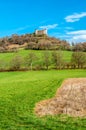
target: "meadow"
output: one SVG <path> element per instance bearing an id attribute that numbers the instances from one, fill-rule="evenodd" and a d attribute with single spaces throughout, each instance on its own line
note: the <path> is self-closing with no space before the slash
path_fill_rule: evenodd
<path id="1" fill-rule="evenodd" d="M 86 70 L 82 70 L 78 69 L 76 70 L 56 70 L 40 71 L 36 71 L 16 72 L 1 72 L 0 75 L 0 130 L 86 130 L 86 118 L 74 118 L 64 115 L 47 116 L 43 117 L 38 117 L 34 112 L 34 108 L 36 103 L 42 100 L 47 99 L 48 99 L 54 96 L 57 90 L 57 88 L 59 88 L 63 80 L 67 78 L 76 77 L 86 77 Z"/>
<path id="2" fill-rule="evenodd" d="M 3 60 L 10 61 L 10 58 L 11 60 L 14 56 L 19 55 L 23 57 L 27 56 L 30 52 L 32 52 L 38 56 L 39 57 L 41 57 L 45 51 L 44 49 L 44 51 L 42 50 L 37 51 L 39 50 L 21 50 L 17 52 L 13 52 L 9 53 L 10 52 L 6 53 L 0 53 L 0 59 Z M 64 59 L 68 61 L 70 61 L 70 60 L 72 53 L 71 51 L 62 51 L 63 55 L 64 55 Z M 51 53 L 52 53 L 52 51 L 48 51 Z"/>
<path id="3" fill-rule="evenodd" d="M 0 68 L 1 72 L 3 70 L 16 70 L 14 66 L 15 66 L 19 65 L 20 69 L 31 69 L 31 65 L 30 67 L 31 62 L 29 61 L 32 61 L 33 67 L 33 69 L 38 70 L 46 69 L 46 65 L 44 65 L 48 62 L 46 61 L 44 61 L 48 59 L 47 58 L 44 60 L 45 59 L 43 58 L 48 56 L 49 62 L 48 61 L 49 65 L 49 69 L 50 69 L 54 68 L 54 64 L 52 59 L 52 55 L 54 52 L 54 51 L 50 51 L 38 50 L 40 51 L 34 50 L 24 50 L 22 49 L 17 52 L 14 52 L 0 53 Z M 62 60 L 64 63 L 72 61 L 71 60 L 72 52 L 68 51 L 55 51 L 57 52 L 60 54 L 60 52 L 62 56 Z M 32 58 L 29 58 L 30 57 Z"/>

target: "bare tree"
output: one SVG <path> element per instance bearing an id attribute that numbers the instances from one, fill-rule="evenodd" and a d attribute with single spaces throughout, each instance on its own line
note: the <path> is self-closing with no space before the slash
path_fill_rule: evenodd
<path id="1" fill-rule="evenodd" d="M 49 51 L 44 51 L 43 56 L 43 62 L 44 66 L 46 66 L 47 71 L 48 70 L 50 63 L 51 65 L 50 55 Z"/>
<path id="2" fill-rule="evenodd" d="M 83 52 L 73 52 L 72 55 L 71 62 L 76 65 L 76 67 L 80 68 L 84 68 L 83 67 L 86 63 L 86 54 Z"/>
<path id="3" fill-rule="evenodd" d="M 25 58 L 25 63 L 28 68 L 29 66 L 31 71 L 33 69 L 33 65 L 36 60 L 37 60 L 37 56 L 32 52 L 30 52 Z"/>
<path id="4" fill-rule="evenodd" d="M 58 51 L 54 51 L 52 54 L 52 60 L 56 67 L 56 68 L 61 69 L 62 65 L 64 61 L 63 60 L 63 55 L 61 51 L 56 52 Z"/>
<path id="5" fill-rule="evenodd" d="M 14 56 L 10 63 L 10 68 L 14 70 L 19 70 L 21 68 L 22 62 L 22 57 L 20 55 L 16 55 L 15 58 Z"/>

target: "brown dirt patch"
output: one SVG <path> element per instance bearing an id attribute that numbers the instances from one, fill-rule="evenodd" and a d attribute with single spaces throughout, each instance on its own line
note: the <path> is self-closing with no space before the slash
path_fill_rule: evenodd
<path id="1" fill-rule="evenodd" d="M 36 104 L 35 111 L 35 113 L 39 116 L 52 115 L 59 114 L 63 114 L 61 113 L 65 114 L 75 117 L 79 116 L 80 117 L 86 117 L 86 78 L 71 78 L 66 80 L 65 80 L 61 86 L 57 91 L 55 97 L 51 99 L 42 101 Z"/>
<path id="2" fill-rule="evenodd" d="M 27 46 L 27 43 L 25 43 L 21 45 L 17 44 L 10 44 L 8 45 L 8 49 L 18 48 L 16 49 L 20 48 L 23 48 Z"/>

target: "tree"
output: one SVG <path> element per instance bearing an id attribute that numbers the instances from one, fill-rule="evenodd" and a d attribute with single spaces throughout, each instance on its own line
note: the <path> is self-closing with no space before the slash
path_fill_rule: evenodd
<path id="1" fill-rule="evenodd" d="M 83 51 L 84 48 L 83 47 L 82 43 L 78 43 L 73 46 L 73 51 Z"/>
<path id="2" fill-rule="evenodd" d="M 83 52 L 74 52 L 73 51 L 71 60 L 72 64 L 73 64 L 77 67 L 79 68 L 83 68 L 83 67 L 86 63 L 86 54 Z"/>
<path id="3" fill-rule="evenodd" d="M 44 51 L 43 57 L 43 61 L 44 67 L 45 65 L 47 70 L 48 70 L 50 63 L 51 65 L 50 59 L 50 55 L 49 51 Z"/>
<path id="4" fill-rule="evenodd" d="M 10 63 L 10 65 L 11 69 L 15 70 L 19 70 L 21 68 L 22 62 L 22 57 L 18 55 L 17 55 L 14 57 L 13 58 Z"/>
<path id="5" fill-rule="evenodd" d="M 58 51 L 54 51 L 52 54 L 52 60 L 56 67 L 56 68 L 61 69 L 62 65 L 64 61 L 63 60 L 63 56 L 61 51 L 56 52 Z"/>
<path id="6" fill-rule="evenodd" d="M 71 50 L 70 45 L 66 40 L 62 40 L 60 43 L 59 48 L 61 50 Z"/>
<path id="7" fill-rule="evenodd" d="M 86 51 L 86 42 L 84 42 L 83 44 L 82 42 L 83 50 L 85 53 Z"/>
<path id="8" fill-rule="evenodd" d="M 8 68 L 8 62 L 6 60 L 0 59 L 0 71 L 5 70 Z"/>
<path id="9" fill-rule="evenodd" d="M 28 68 L 30 65 L 30 70 L 34 69 L 33 68 L 33 64 L 37 58 L 37 56 L 32 52 L 30 52 L 25 58 L 25 63 Z"/>

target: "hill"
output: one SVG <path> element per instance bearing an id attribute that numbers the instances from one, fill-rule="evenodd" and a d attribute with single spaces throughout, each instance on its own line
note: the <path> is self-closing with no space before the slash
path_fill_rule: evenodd
<path id="1" fill-rule="evenodd" d="M 8 52 L 12 51 L 10 52 L 16 51 L 23 48 L 24 49 L 42 50 L 67 50 L 78 51 L 82 51 L 86 52 L 86 42 L 78 43 L 72 43 L 72 45 L 67 42 L 66 40 L 62 40 L 58 38 L 52 37 L 49 36 L 45 34 L 37 35 L 34 33 L 32 34 L 25 34 L 21 35 L 13 34 L 12 36 L 8 37 L 0 38 L 0 52 Z"/>
<path id="2" fill-rule="evenodd" d="M 70 46 L 68 42 L 64 40 L 62 40 L 52 37 L 50 37 L 46 35 L 40 35 L 30 34 L 20 35 L 20 36 L 16 34 L 15 34 L 10 37 L 5 37 L 0 39 L 0 52 L 7 51 L 12 51 L 16 49 L 23 48 L 28 49 L 43 50 L 47 49 L 52 50 L 56 50 L 60 49 L 65 50 L 69 50 L 70 48 Z"/>

